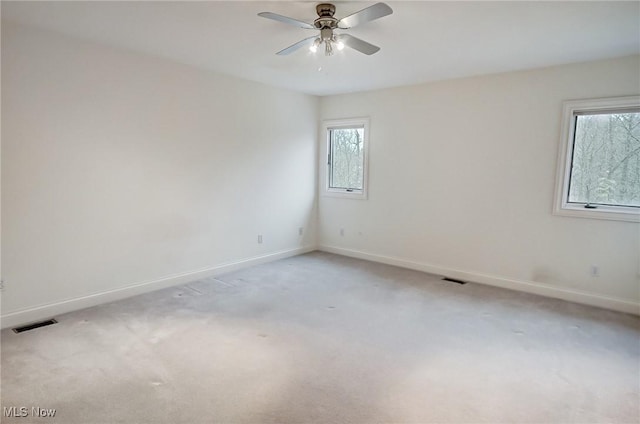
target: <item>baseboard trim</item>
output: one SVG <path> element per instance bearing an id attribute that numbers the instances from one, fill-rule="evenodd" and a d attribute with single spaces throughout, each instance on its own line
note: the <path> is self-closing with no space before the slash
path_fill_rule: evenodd
<path id="1" fill-rule="evenodd" d="M 509 279 L 490 275 L 453 269 L 387 256 L 333 246 L 325 245 L 319 245 L 318 250 L 326 252 L 400 267 L 472 282 L 540 295 L 603 308 L 631 314 L 640 315 L 640 303 L 635 303 L 627 300 L 605 296 L 588 292 L 557 287 L 535 282 Z"/>
<path id="2" fill-rule="evenodd" d="M 25 309 L 5 314 L 0 316 L 0 328 L 9 328 L 52 317 L 58 315 L 118 300 L 153 291 L 177 285 L 183 284 L 200 279 L 214 276 L 248 267 L 310 252 L 316 250 L 315 246 L 306 246 L 243 259 L 225 263 L 202 269 L 173 275 L 159 279 L 131 284 L 125 287 L 61 301 Z"/>
<path id="3" fill-rule="evenodd" d="M 545 296 L 632 314 L 640 315 L 640 304 L 617 298 L 581 291 L 555 287 L 536 282 L 508 279 L 490 275 L 442 267 L 373 253 L 327 245 L 319 245 L 290 249 L 225 263 L 202 269 L 170 276 L 155 280 L 137 283 L 121 288 L 38 306 L 0 315 L 0 329 L 14 327 L 65 313 L 98 305 L 169 287 L 174 286 L 256 265 L 306 253 L 316 250 L 396 266 L 467 281 Z"/>

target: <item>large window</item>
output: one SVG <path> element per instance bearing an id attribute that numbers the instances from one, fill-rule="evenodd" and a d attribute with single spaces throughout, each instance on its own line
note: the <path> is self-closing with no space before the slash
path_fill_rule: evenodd
<path id="1" fill-rule="evenodd" d="M 325 187 L 325 194 L 343 197 L 366 198 L 367 180 L 368 119 L 362 118 L 356 119 L 325 121 L 323 128 L 326 138 L 326 149 L 321 156 L 326 159 L 325 166 L 326 170 L 324 179 Z"/>
<path id="2" fill-rule="evenodd" d="M 619 98 L 575 101 L 565 102 L 564 107 L 562 143 L 560 155 L 555 209 L 556 213 L 565 215 L 635 221 L 640 221 L 640 97 Z"/>

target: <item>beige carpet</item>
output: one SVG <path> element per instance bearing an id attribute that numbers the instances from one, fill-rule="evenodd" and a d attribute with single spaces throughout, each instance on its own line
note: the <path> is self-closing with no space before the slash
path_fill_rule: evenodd
<path id="1" fill-rule="evenodd" d="M 631 423 L 640 421 L 640 319 L 634 316 L 473 284 L 459 285 L 422 273 L 321 253 L 312 253 L 57 317 L 58 324 L 19 334 L 2 331 L 2 407 L 15 407 L 56 409 L 55 418 L 3 418 L 6 423 L 514 423 Z"/>

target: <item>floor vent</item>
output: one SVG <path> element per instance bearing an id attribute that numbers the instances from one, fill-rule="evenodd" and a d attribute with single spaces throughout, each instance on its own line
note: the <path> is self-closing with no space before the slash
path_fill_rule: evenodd
<path id="1" fill-rule="evenodd" d="M 445 277 L 441 280 L 451 282 L 463 285 L 467 283 L 466 282 L 461 280 Z"/>
<path id="2" fill-rule="evenodd" d="M 57 323 L 58 322 L 54 319 L 38 322 L 23 326 L 14 328 L 12 329 L 14 333 L 19 333 L 27 331 L 46 326 L 52 325 Z"/>

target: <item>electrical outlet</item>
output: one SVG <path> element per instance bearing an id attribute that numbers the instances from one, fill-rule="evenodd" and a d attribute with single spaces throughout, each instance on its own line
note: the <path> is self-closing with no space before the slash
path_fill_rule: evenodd
<path id="1" fill-rule="evenodd" d="M 258 244 L 262 244 L 263 240 L 263 236 L 262 235 L 258 235 L 257 240 Z"/>
<path id="2" fill-rule="evenodd" d="M 5 282 L 4 280 L 0 280 L 0 291 L 3 291 L 5 288 Z"/>
<path id="3" fill-rule="evenodd" d="M 340 228 L 340 236 L 344 236 L 344 228 Z"/>
<path id="4" fill-rule="evenodd" d="M 304 231 L 303 227 L 299 227 L 298 232 L 299 236 L 302 236 Z"/>
<path id="5" fill-rule="evenodd" d="M 600 275 L 600 273 L 599 266 L 595 265 L 591 265 L 590 270 L 590 275 L 593 277 L 599 277 Z"/>

